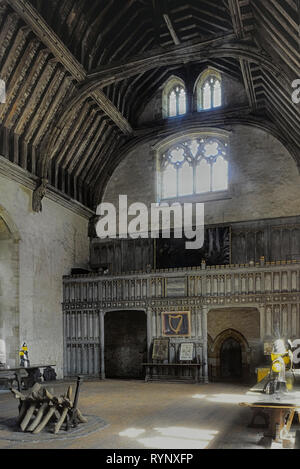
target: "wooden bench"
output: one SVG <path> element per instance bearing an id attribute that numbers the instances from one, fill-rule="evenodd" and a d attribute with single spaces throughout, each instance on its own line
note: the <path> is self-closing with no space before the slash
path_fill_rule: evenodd
<path id="1" fill-rule="evenodd" d="M 195 364 L 191 363 L 170 364 L 156 363 L 144 363 L 143 365 L 146 369 L 146 375 L 145 380 L 146 382 L 155 381 L 162 381 L 198 383 L 203 382 L 202 371 L 202 363 Z"/>
<path id="2" fill-rule="evenodd" d="M 0 369 L 0 379 L 3 378 L 7 383 L 9 387 L 12 387 L 14 382 L 16 381 L 18 390 L 31 388 L 36 383 L 41 381 L 42 376 L 40 370 L 41 369 L 51 368 L 56 366 L 56 364 L 49 364 L 45 365 L 32 365 L 26 368 L 24 367 L 20 367 L 5 369 Z"/>

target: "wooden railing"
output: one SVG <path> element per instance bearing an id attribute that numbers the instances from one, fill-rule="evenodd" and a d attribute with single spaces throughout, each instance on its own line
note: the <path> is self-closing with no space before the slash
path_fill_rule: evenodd
<path id="1" fill-rule="evenodd" d="M 148 300 L 158 298 L 183 297 L 187 298 L 198 297 L 213 297 L 256 294 L 300 292 L 300 261 L 282 261 L 280 262 L 267 262 L 210 267 L 204 266 L 198 268 L 184 269 L 173 269 L 147 272 L 130 272 L 122 274 L 100 276 L 96 274 L 68 276 L 64 278 L 64 303 L 113 301 Z"/>

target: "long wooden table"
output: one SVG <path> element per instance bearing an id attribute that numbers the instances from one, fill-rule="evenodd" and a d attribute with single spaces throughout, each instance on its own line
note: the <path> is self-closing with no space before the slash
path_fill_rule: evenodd
<path id="1" fill-rule="evenodd" d="M 285 432 L 285 436 L 288 436 L 294 419 L 295 413 L 297 412 L 299 420 L 300 404 L 293 404 L 281 402 L 276 403 L 274 402 L 265 402 L 261 401 L 256 403 L 240 403 L 239 405 L 243 407 L 249 407 L 255 413 L 252 422 L 254 422 L 255 415 L 259 415 L 259 412 L 266 413 L 269 418 L 267 429 L 263 436 L 270 437 L 276 441 L 280 441 L 283 429 Z"/>
<path id="2" fill-rule="evenodd" d="M 40 373 L 39 369 L 44 369 L 50 367 L 55 367 L 57 364 L 40 364 L 36 365 L 31 365 L 28 367 L 20 367 L 4 369 L 0 369 L 0 376 L 6 375 L 9 381 L 17 380 L 18 391 L 21 391 L 22 387 L 22 381 L 23 383 L 23 389 L 27 389 L 33 386 L 37 381 L 38 383 Z M 27 374 L 27 376 L 24 376 L 24 370 Z"/>
<path id="3" fill-rule="evenodd" d="M 253 417 L 250 426 L 254 426 L 255 421 L 258 416 L 263 417 L 266 421 L 266 426 L 267 428 L 264 436 L 270 437 L 277 442 L 280 434 L 284 429 L 287 436 L 289 434 L 295 415 L 297 415 L 300 424 L 300 374 L 299 370 L 295 370 L 292 372 L 287 372 L 286 378 L 293 379 L 293 388 L 291 391 L 283 392 L 271 395 L 265 394 L 263 391 L 269 379 L 268 375 L 261 381 L 254 386 L 247 392 L 247 396 L 252 397 L 251 402 L 239 403 L 240 406 L 250 408 L 253 412 Z"/>

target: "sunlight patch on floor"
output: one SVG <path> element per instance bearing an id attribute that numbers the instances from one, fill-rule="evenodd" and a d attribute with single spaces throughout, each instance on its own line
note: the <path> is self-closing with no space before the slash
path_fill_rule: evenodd
<path id="1" fill-rule="evenodd" d="M 145 431 L 146 430 L 142 429 L 129 428 L 124 431 L 119 433 L 119 436 L 124 436 L 130 438 L 136 438 L 145 432 Z"/>
<path id="2" fill-rule="evenodd" d="M 181 449 L 179 450 L 188 449 L 188 450 L 195 449 L 205 449 L 209 443 L 209 441 L 191 440 L 181 440 L 179 437 L 178 439 L 159 436 L 160 437 L 155 437 L 136 440 L 141 444 L 148 448 L 163 449 Z"/>
<path id="3" fill-rule="evenodd" d="M 244 394 L 214 394 L 206 398 L 207 401 L 217 403 L 228 404 L 232 404 L 237 405 L 242 402 L 246 402 L 250 403 L 258 401 L 257 400 L 257 396 L 247 396 Z"/>
<path id="4" fill-rule="evenodd" d="M 199 429 L 184 427 L 158 427 L 149 432 L 154 435 L 153 436 L 138 438 L 141 434 L 146 433 L 144 429 L 129 428 L 118 434 L 121 436 L 134 439 L 139 443 L 148 448 L 163 449 L 205 449 L 219 432 L 210 430 Z M 155 433 L 158 434 L 156 437 Z"/>
<path id="5" fill-rule="evenodd" d="M 197 439 L 210 438 L 215 437 L 218 433 L 218 431 L 214 431 L 208 430 L 198 429 L 183 427 L 167 427 L 163 428 L 154 428 L 154 430 L 163 435 L 167 436 L 178 437 L 188 439 Z"/>
<path id="6" fill-rule="evenodd" d="M 240 394 L 226 394 L 222 393 L 224 394 L 214 394 L 208 395 L 196 394 L 191 397 L 194 399 L 205 400 L 205 401 L 217 403 L 237 405 L 242 402 L 253 403 L 257 401 L 257 395 L 253 394 L 252 395 Z"/>

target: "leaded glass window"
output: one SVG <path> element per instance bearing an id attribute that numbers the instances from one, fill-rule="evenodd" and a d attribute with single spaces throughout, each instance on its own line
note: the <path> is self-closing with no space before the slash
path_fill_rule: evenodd
<path id="1" fill-rule="evenodd" d="M 218 78 L 214 76 L 210 76 L 204 83 L 202 87 L 202 106 L 203 110 L 214 109 L 212 108 L 220 107 L 222 103 L 222 96 L 221 83 Z"/>
<path id="2" fill-rule="evenodd" d="M 197 107 L 198 111 L 209 110 L 217 108 L 222 106 L 223 97 L 222 94 L 222 78 L 220 73 L 216 70 L 209 68 L 202 73 L 199 78 L 197 84 Z"/>
<path id="3" fill-rule="evenodd" d="M 184 141 L 176 144 L 171 147 L 160 157 L 161 199 L 169 199 L 200 194 L 210 193 L 228 190 L 228 144 L 219 138 L 213 137 L 204 137 L 196 139 Z"/>
<path id="4" fill-rule="evenodd" d="M 184 115 L 186 112 L 186 93 L 184 87 L 179 85 L 176 85 L 170 92 L 168 98 L 168 117 L 175 117 L 180 115 Z"/>

